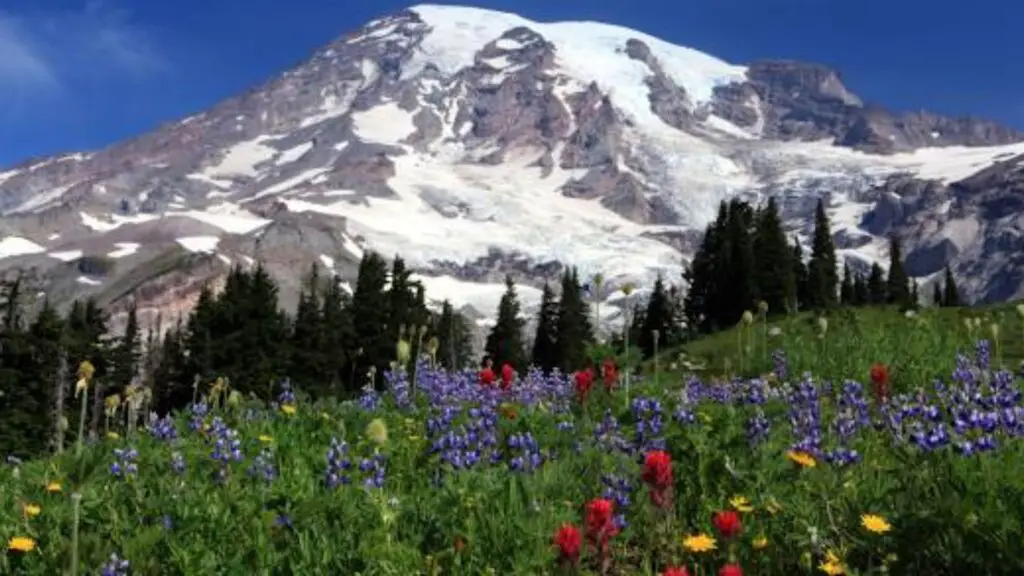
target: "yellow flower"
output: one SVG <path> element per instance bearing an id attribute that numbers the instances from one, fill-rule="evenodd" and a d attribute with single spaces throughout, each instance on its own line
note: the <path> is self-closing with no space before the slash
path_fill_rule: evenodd
<path id="1" fill-rule="evenodd" d="M 294 405 L 288 404 L 280 406 L 280 410 L 285 414 L 290 416 L 296 414 L 297 409 Z"/>
<path id="2" fill-rule="evenodd" d="M 62 485 L 58 482 L 51 482 L 46 485 L 45 490 L 50 493 L 58 493 L 62 492 Z"/>
<path id="3" fill-rule="evenodd" d="M 729 500 L 729 504 L 736 510 L 743 513 L 748 513 L 753 511 L 754 509 L 747 498 L 742 496 L 738 495 Z"/>
<path id="4" fill-rule="evenodd" d="M 770 497 L 765 504 L 765 508 L 770 514 L 774 515 L 782 510 L 782 506 L 774 497 Z"/>
<path id="5" fill-rule="evenodd" d="M 321 418 L 325 420 L 330 420 L 331 418 L 330 414 L 327 413 L 322 411 L 320 414 Z"/>
<path id="6" fill-rule="evenodd" d="M 692 552 L 700 553 L 715 550 L 717 546 L 714 538 L 704 533 L 698 534 L 685 537 L 682 542 L 684 548 Z"/>
<path id="7" fill-rule="evenodd" d="M 119 439 L 119 435 L 115 432 L 111 431 L 106 433 L 106 438 L 109 440 L 115 440 Z"/>
<path id="8" fill-rule="evenodd" d="M 786 452 L 786 458 L 798 465 L 807 468 L 816 466 L 816 461 L 810 454 L 800 451 L 791 450 Z"/>
<path id="9" fill-rule="evenodd" d="M 879 534 L 885 533 L 891 530 L 891 526 L 887 520 L 880 516 L 872 514 L 863 514 L 861 517 L 861 525 L 867 530 L 874 533 Z"/>
<path id="10" fill-rule="evenodd" d="M 261 435 L 257 438 L 261 443 L 268 444 L 272 442 L 273 442 L 273 437 L 269 435 Z"/>
<path id="11" fill-rule="evenodd" d="M 827 551 L 825 560 L 819 565 L 819 569 L 830 576 L 841 576 L 845 573 L 845 569 L 839 557 L 833 551 Z"/>
<path id="12" fill-rule="evenodd" d="M 24 504 L 23 507 L 23 512 L 27 518 L 33 518 L 37 516 L 41 513 L 41 506 L 34 504 Z"/>
<path id="13" fill-rule="evenodd" d="M 32 552 L 36 547 L 36 541 L 29 537 L 13 537 L 9 539 L 8 546 L 8 550 L 18 552 Z"/>
<path id="14" fill-rule="evenodd" d="M 388 431 L 386 423 L 381 418 L 376 418 L 367 425 L 365 433 L 375 444 L 382 445 L 388 442 Z"/>

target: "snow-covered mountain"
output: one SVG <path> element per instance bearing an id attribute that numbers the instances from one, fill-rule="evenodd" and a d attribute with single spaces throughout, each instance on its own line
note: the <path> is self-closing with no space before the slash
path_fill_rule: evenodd
<path id="1" fill-rule="evenodd" d="M 659 272 L 675 278 L 723 198 L 778 196 L 792 234 L 807 237 L 815 200 L 827 198 L 838 243 L 846 259 L 859 265 L 886 260 L 885 236 L 894 232 L 907 237 L 909 272 L 926 279 L 952 262 L 968 296 L 985 301 L 1021 296 L 1021 161 L 1024 157 L 1024 134 L 991 122 L 918 113 L 898 115 L 864 103 L 842 83 L 839 73 L 819 65 L 788 61 L 764 61 L 738 65 L 625 28 L 592 22 L 538 23 L 510 14 L 465 7 L 422 5 L 373 21 L 317 51 L 309 60 L 262 85 L 205 111 L 100 151 L 33 160 L 0 172 L 0 268 L 31 270 L 53 298 L 64 301 L 91 293 L 116 309 L 133 296 L 150 316 L 186 311 L 202 282 L 220 279 L 232 263 L 262 260 L 281 282 L 285 305 L 292 304 L 302 275 L 315 260 L 350 282 L 363 249 L 400 254 L 418 271 L 430 298 L 448 298 L 485 316 L 494 312 L 505 272 L 515 273 L 528 309 L 539 297 L 538 285 L 568 263 L 607 277 L 607 298 L 626 280 L 648 285 Z"/>

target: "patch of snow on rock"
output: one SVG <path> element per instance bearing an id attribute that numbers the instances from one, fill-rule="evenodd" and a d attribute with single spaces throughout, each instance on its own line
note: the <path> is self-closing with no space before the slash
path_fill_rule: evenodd
<path id="1" fill-rule="evenodd" d="M 177 238 L 176 242 L 188 251 L 198 253 L 211 253 L 215 251 L 219 243 L 219 238 L 215 236 L 193 236 Z"/>

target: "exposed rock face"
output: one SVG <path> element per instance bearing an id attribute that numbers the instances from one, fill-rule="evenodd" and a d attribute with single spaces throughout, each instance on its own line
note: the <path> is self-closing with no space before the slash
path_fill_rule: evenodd
<path id="1" fill-rule="evenodd" d="M 712 107 L 715 113 L 739 126 L 756 129 L 764 137 L 785 140 L 809 140 L 832 139 L 839 145 L 875 153 L 889 153 L 929 146 L 988 146 L 1020 142 L 1024 137 L 1021 132 L 986 120 L 971 118 L 949 118 L 923 112 L 896 115 L 878 107 L 867 106 L 843 84 L 839 73 L 822 65 L 789 61 L 761 61 L 750 64 L 747 83 L 719 86 Z"/>
<path id="2" fill-rule="evenodd" d="M 511 272 L 529 291 L 570 264 L 604 274 L 612 287 L 625 280 L 645 284 L 659 273 L 675 278 L 720 201 L 739 196 L 758 201 L 771 194 L 778 199 L 790 234 L 807 239 L 815 201 L 827 198 L 839 249 L 858 268 L 886 258 L 880 248 L 891 233 L 906 239 L 908 272 L 925 279 L 952 263 L 968 297 L 991 301 L 1020 295 L 1021 189 L 1021 132 L 988 121 L 920 113 L 894 114 L 862 102 L 833 69 L 810 63 L 762 60 L 741 68 L 624 28 L 587 23 L 541 24 L 506 14 L 453 7 L 415 7 L 377 20 L 328 44 L 292 70 L 201 113 L 99 151 L 30 160 L 0 173 L 0 272 L 25 271 L 58 303 L 93 294 L 118 311 L 134 298 L 151 322 L 162 314 L 165 327 L 188 308 L 204 282 L 218 283 L 230 266 L 262 262 L 281 283 L 282 305 L 292 306 L 303 275 L 314 261 L 348 283 L 365 248 L 401 255 L 420 273 L 451 277 L 432 296 L 491 315 L 479 294 L 501 293 L 503 277 Z"/>

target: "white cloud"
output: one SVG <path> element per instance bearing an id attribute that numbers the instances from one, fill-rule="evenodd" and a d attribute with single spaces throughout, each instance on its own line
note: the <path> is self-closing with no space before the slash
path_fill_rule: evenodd
<path id="1" fill-rule="evenodd" d="M 112 79 L 142 78 L 167 69 L 167 64 L 161 56 L 152 33 L 143 25 L 133 21 L 130 14 L 100 1 L 93 0 L 80 10 L 11 12 L 0 9 L 0 100 L 12 97 L 19 99 L 64 93 L 80 82 Z"/>

